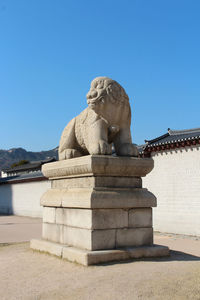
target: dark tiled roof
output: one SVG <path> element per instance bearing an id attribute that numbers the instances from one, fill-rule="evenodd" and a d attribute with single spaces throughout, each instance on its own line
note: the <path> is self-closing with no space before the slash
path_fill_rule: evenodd
<path id="1" fill-rule="evenodd" d="M 172 130 L 169 128 L 167 133 L 154 139 L 150 140 L 145 140 L 145 146 L 140 146 L 139 148 L 139 152 L 142 153 L 148 150 L 149 149 L 154 148 L 160 146 L 165 146 L 180 143 L 182 143 L 182 147 L 191 145 L 192 143 L 192 141 L 194 141 L 198 143 L 200 142 L 200 128 L 191 129 L 185 130 Z M 187 143 L 187 144 L 185 143 L 186 141 Z"/>
<path id="2" fill-rule="evenodd" d="M 11 168 L 2 169 L 3 172 L 8 173 L 13 173 L 21 171 L 25 171 L 32 170 L 40 169 L 43 164 L 55 161 L 57 159 L 53 158 L 49 158 L 49 159 L 38 161 L 32 161 L 32 162 L 21 165 Z"/>
<path id="3" fill-rule="evenodd" d="M 145 140 L 145 142 L 149 145 L 159 145 L 168 143 L 172 143 L 180 141 L 188 140 L 193 139 L 198 139 L 200 136 L 200 128 L 195 128 L 197 129 L 181 130 L 174 130 L 168 129 L 168 133 L 165 134 L 161 136 L 151 140 Z"/>
<path id="4" fill-rule="evenodd" d="M 48 180 L 43 174 L 41 171 L 31 173 L 12 176 L 0 178 L 0 184 L 10 184 L 15 183 L 26 182 L 35 181 Z"/>

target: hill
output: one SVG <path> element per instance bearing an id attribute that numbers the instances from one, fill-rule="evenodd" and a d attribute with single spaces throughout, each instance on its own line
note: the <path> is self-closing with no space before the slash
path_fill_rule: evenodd
<path id="1" fill-rule="evenodd" d="M 58 146 L 57 148 L 50 150 L 46 151 L 36 152 L 26 151 L 25 149 L 21 148 L 13 148 L 9 150 L 0 150 L 0 170 L 5 168 L 9 168 L 12 164 L 20 161 L 21 160 L 35 161 L 42 160 L 46 159 L 50 157 L 56 157 L 54 158 L 58 159 Z"/>

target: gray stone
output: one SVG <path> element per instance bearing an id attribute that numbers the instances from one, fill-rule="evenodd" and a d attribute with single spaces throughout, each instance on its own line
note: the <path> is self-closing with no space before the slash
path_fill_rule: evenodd
<path id="1" fill-rule="evenodd" d="M 117 155 L 124 156 L 138 156 L 138 151 L 136 146 L 132 144 L 130 127 L 131 121 L 131 111 L 128 97 L 124 89 L 115 81 L 106 77 L 97 77 L 92 81 L 90 90 L 87 95 L 87 102 L 89 107 L 84 110 L 80 115 L 71 120 L 65 128 L 60 139 L 59 152 L 59 160 L 65 160 L 71 158 L 78 157 L 86 154 L 97 155 L 110 155 L 112 152 L 112 144 L 114 144 Z"/>
<path id="2" fill-rule="evenodd" d="M 133 188 L 141 188 L 142 186 L 142 182 L 141 178 L 137 177 L 108 177 L 100 176 L 96 177 L 92 176 L 88 176 L 84 177 L 79 177 L 63 179 L 58 179 L 52 180 L 52 188 L 54 189 L 58 189 L 79 188 L 87 188 L 100 187 L 117 188 L 126 188 L 124 187 Z"/>
<path id="3" fill-rule="evenodd" d="M 77 227 L 81 228 L 92 229 L 92 215 L 93 211 L 88 209 L 81 209 L 65 208 L 67 209 L 63 209 L 63 224 L 72 227 Z"/>
<path id="4" fill-rule="evenodd" d="M 93 209 L 92 212 L 92 229 L 102 229 L 121 228 L 128 227 L 128 211 L 124 209 Z"/>
<path id="5" fill-rule="evenodd" d="M 138 158 L 138 153 L 136 145 L 132 144 L 130 129 L 131 114 L 128 96 L 124 90 L 117 82 L 105 77 L 98 77 L 92 83 L 87 98 L 89 107 L 84 110 L 81 114 L 72 120 L 65 128 L 61 137 L 59 149 L 59 161 L 42 165 L 42 173 L 52 181 L 51 189 L 45 192 L 41 199 L 41 205 L 44 206 L 43 227 L 43 241 L 30 243 L 33 248 L 55 254 L 56 252 L 61 257 L 87 265 L 108 261 L 152 256 L 156 255 L 160 256 L 169 254 L 168 248 L 151 246 L 153 242 L 152 213 L 151 208 L 156 206 L 156 197 L 146 189 L 142 188 L 142 177 L 146 176 L 153 168 L 154 163 L 152 158 Z M 111 156 L 113 143 L 117 156 Z M 152 247 L 140 247 L 147 245 Z M 130 248 L 134 246 L 138 248 Z"/>
<path id="6" fill-rule="evenodd" d="M 56 208 L 56 222 L 55 220 L 56 224 L 62 224 L 60 225 L 64 224 L 64 209 L 62 208 Z"/>
<path id="7" fill-rule="evenodd" d="M 153 169 L 154 163 L 153 159 L 149 158 L 123 157 L 117 157 L 106 155 L 90 155 L 67 160 L 49 163 L 42 166 L 42 171 L 44 175 L 50 179 L 66 178 L 70 178 L 76 176 L 80 177 L 93 176 L 106 176 L 117 177 L 115 176 L 124 177 L 144 177 Z"/>
<path id="8" fill-rule="evenodd" d="M 53 224 L 47 223 L 43 223 L 42 231 L 42 235 L 43 239 L 44 239 L 55 242 L 62 243 L 63 243 L 63 225 Z"/>
<path id="9" fill-rule="evenodd" d="M 105 250 L 91 251 L 80 249 L 73 247 L 69 247 L 56 243 L 46 241 L 42 240 L 31 240 L 30 247 L 35 250 L 49 253 L 70 261 L 78 263 L 86 266 L 91 265 L 113 261 L 118 261 L 130 259 L 148 258 L 155 257 L 164 257 L 169 256 L 169 248 L 164 246 L 156 245 L 150 246 L 136 247 L 132 247 L 119 249 Z"/>
<path id="10" fill-rule="evenodd" d="M 89 229 L 104 229 L 121 228 L 128 227 L 128 211 L 124 209 L 85 209 L 63 208 L 56 208 L 56 224 L 63 224 L 71 227 L 75 227 Z"/>
<path id="11" fill-rule="evenodd" d="M 43 252 L 46 252 L 50 254 L 55 255 L 59 257 L 62 257 L 63 247 L 63 245 L 57 243 L 53 243 L 48 241 L 42 240 L 32 239 L 30 243 L 30 247 L 31 249 Z"/>
<path id="12" fill-rule="evenodd" d="M 87 229 L 64 226 L 63 236 L 64 240 L 64 244 L 71 246 L 73 246 L 79 248 L 91 250 L 92 248 L 92 234 L 91 230 Z"/>
<path id="13" fill-rule="evenodd" d="M 122 189 L 118 188 L 112 189 L 107 188 L 105 189 L 101 188 L 101 189 L 84 188 L 84 189 L 79 188 L 73 189 L 53 189 L 49 190 L 42 196 L 41 201 L 41 205 L 46 206 L 55 207 L 78 208 L 106 209 L 109 208 L 129 208 L 156 207 L 156 197 L 150 192 L 146 189 L 135 188 L 131 189 L 126 188 Z"/>
<path id="14" fill-rule="evenodd" d="M 108 230 L 93 230 L 92 233 L 92 248 L 89 250 L 96 250 L 107 249 L 111 249 L 115 248 L 115 242 L 116 234 L 116 230 L 112 229 L 111 230 L 107 229 Z"/>
<path id="15" fill-rule="evenodd" d="M 116 232 L 116 247 L 130 247 L 137 246 L 152 245 L 153 243 L 153 229 L 151 228 L 126 228 L 122 229 L 117 229 Z"/>
<path id="16" fill-rule="evenodd" d="M 64 244 L 71 246 L 77 247 L 82 249 L 93 250 L 106 249 L 110 249 L 115 248 L 115 230 L 111 229 L 112 230 L 91 230 L 87 229 L 64 226 Z"/>
<path id="17" fill-rule="evenodd" d="M 55 219 L 55 215 L 56 209 L 53 207 L 44 207 L 43 210 L 43 222 L 50 223 L 55 223 L 56 217 Z"/>
<path id="18" fill-rule="evenodd" d="M 137 208 L 133 209 L 130 209 L 129 212 L 129 227 L 148 227 L 152 227 L 152 209 L 150 208 Z"/>
<path id="19" fill-rule="evenodd" d="M 58 193 L 58 190 L 49 189 L 43 194 L 40 200 L 40 204 L 41 206 L 54 207 L 60 207 L 62 204 L 62 193 L 61 189 Z"/>

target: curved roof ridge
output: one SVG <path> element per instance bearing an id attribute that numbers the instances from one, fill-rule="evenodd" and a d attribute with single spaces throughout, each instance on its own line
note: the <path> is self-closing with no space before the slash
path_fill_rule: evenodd
<path id="1" fill-rule="evenodd" d="M 163 135 L 158 137 L 151 140 L 145 140 L 145 143 L 152 143 L 160 140 L 170 135 L 169 132 Z"/>
<path id="2" fill-rule="evenodd" d="M 168 129 L 169 136 L 170 135 L 175 135 L 186 134 L 200 132 L 200 128 L 195 128 L 191 129 L 179 130 L 174 130 Z"/>

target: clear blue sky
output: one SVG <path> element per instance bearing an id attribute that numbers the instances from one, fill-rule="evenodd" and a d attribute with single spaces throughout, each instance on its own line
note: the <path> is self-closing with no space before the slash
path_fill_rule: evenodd
<path id="1" fill-rule="evenodd" d="M 183 129 L 200 127 L 200 0 L 192 0 L 94 0 L 0 0 L 0 120 L 1 124 L 0 137 L 0 149 L 7 149 L 17 147 L 22 147 L 30 151 L 36 151 L 52 149 L 58 145 L 61 133 L 67 123 L 87 106 L 85 96 L 89 88 L 91 80 L 97 76 L 108 76 L 118 81 L 126 90 L 130 98 L 132 110 L 132 130 L 133 142 L 140 144 L 146 139 L 150 139 L 165 133 L 168 127 L 172 129 Z"/>

